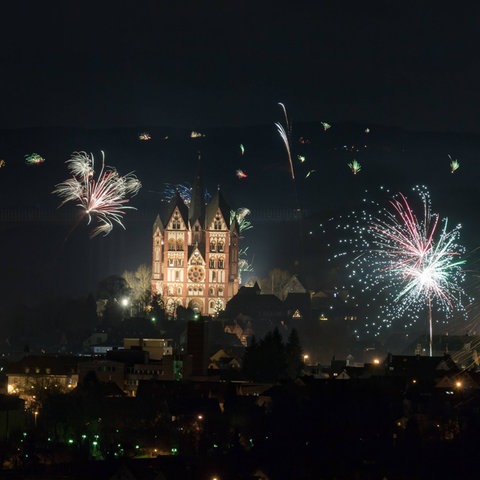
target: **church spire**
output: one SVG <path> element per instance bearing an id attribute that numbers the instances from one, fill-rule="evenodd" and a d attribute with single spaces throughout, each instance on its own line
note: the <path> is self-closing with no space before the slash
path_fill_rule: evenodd
<path id="1" fill-rule="evenodd" d="M 197 170 L 192 187 L 191 200 L 189 211 L 189 220 L 191 226 L 198 220 L 203 229 L 204 225 L 205 215 L 205 190 L 203 170 L 203 163 L 200 152 L 198 152 L 198 157 Z"/>

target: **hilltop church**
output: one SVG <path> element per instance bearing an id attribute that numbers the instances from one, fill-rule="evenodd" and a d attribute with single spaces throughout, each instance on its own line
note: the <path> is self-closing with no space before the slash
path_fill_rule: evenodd
<path id="1" fill-rule="evenodd" d="M 163 214 L 157 215 L 153 227 L 152 293 L 161 295 L 165 303 L 166 313 L 174 318 L 177 306 L 189 308 L 202 315 L 214 315 L 225 308 L 227 302 L 237 293 L 239 286 L 239 226 L 235 217 L 231 219 L 231 210 L 218 189 L 207 204 L 205 200 L 205 189 L 202 169 L 200 163 L 193 185 L 189 205 L 184 201 L 178 192 L 170 202 Z"/>

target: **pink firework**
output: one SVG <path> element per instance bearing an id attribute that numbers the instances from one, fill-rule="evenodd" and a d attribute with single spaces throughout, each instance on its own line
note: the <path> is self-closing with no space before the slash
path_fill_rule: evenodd
<path id="1" fill-rule="evenodd" d="M 354 215 L 359 218 L 352 230 L 357 234 L 352 243 L 356 257 L 348 264 L 352 271 L 352 278 L 356 276 L 364 291 L 376 292 L 387 301 L 381 309 L 379 318 L 384 326 L 390 326 L 392 321 L 401 318 L 408 319 L 409 325 L 421 318 L 421 313 L 427 306 L 430 338 L 430 355 L 432 355 L 432 342 L 433 308 L 450 316 L 454 310 L 464 311 L 463 300 L 468 298 L 461 286 L 466 276 L 463 267 L 465 260 L 461 258 L 465 249 L 458 243 L 461 225 L 448 230 L 448 220 L 431 211 L 429 194 L 425 187 L 415 187 L 414 191 L 419 194 L 423 210 L 423 216 L 417 216 L 404 195 L 399 194 L 390 200 L 391 209 L 381 209 L 374 213 L 365 212 Z"/>
<path id="2" fill-rule="evenodd" d="M 236 176 L 240 179 L 244 179 L 248 177 L 248 176 L 243 170 L 239 169 L 237 170 L 236 171 Z"/>
<path id="3" fill-rule="evenodd" d="M 67 164 L 72 177 L 57 185 L 53 192 L 62 199 L 61 206 L 70 201 L 78 202 L 75 204 L 82 208 L 88 219 L 88 225 L 95 218 L 98 224 L 91 234 L 91 238 L 101 233 L 106 235 L 112 230 L 114 222 L 125 228 L 122 222 L 123 216 L 127 209 L 135 209 L 127 204 L 130 196 L 136 195 L 141 187 L 141 183 L 133 173 L 122 176 L 112 167 L 104 167 L 104 154 L 102 150 L 102 167 L 99 174 L 95 179 L 93 155 L 88 155 L 84 152 L 74 152 Z"/>

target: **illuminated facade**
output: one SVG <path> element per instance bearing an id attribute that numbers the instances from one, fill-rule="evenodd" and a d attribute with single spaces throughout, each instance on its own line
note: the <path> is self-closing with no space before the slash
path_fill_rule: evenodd
<path id="1" fill-rule="evenodd" d="M 199 167 L 193 186 L 190 204 L 187 206 L 178 193 L 170 202 L 164 215 L 158 215 L 153 226 L 152 293 L 158 293 L 163 297 L 167 314 L 174 317 L 177 306 L 189 308 L 203 315 L 214 315 L 225 308 L 226 303 L 237 293 L 239 284 L 239 228 L 236 219 L 231 220 L 230 210 L 219 189 L 206 204 L 205 199 L 202 174 Z"/>
<path id="2" fill-rule="evenodd" d="M 78 383 L 77 360 L 73 357 L 68 356 L 50 355 L 29 355 L 18 361 L 10 363 L 6 372 L 8 383 L 7 389 L 8 394 L 16 395 L 25 400 L 27 409 L 38 403 L 38 394 L 47 390 L 53 390 L 59 393 L 65 393 L 74 389 Z"/>

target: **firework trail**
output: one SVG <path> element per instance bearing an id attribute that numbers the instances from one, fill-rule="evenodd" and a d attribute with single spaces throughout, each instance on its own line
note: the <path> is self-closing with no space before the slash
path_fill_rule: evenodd
<path id="1" fill-rule="evenodd" d="M 295 177 L 291 152 L 291 125 L 289 122 L 287 112 L 285 107 L 283 103 L 279 103 L 284 113 L 286 128 L 279 122 L 275 123 L 277 130 L 281 137 L 284 143 L 287 153 L 289 161 L 292 180 L 295 180 Z"/>
<path id="2" fill-rule="evenodd" d="M 126 204 L 130 201 L 128 197 L 136 195 L 141 187 L 141 183 L 133 173 L 129 173 L 123 176 L 119 175 L 116 169 L 104 165 L 104 153 L 102 150 L 102 166 L 97 178 L 95 178 L 94 163 L 94 157 L 84 152 L 74 152 L 71 157 L 66 163 L 72 177 L 56 185 L 53 193 L 59 196 L 62 200 L 60 207 L 69 202 L 77 202 L 76 205 L 83 209 L 84 213 L 88 220 L 89 225 L 94 217 L 98 224 L 91 234 L 91 238 L 101 233 L 105 236 L 113 229 L 113 224 L 116 223 L 125 229 L 122 222 L 126 209 L 136 209 Z"/>
<path id="3" fill-rule="evenodd" d="M 462 286 L 465 279 L 465 272 L 463 268 L 465 260 L 461 258 L 465 251 L 459 243 L 461 225 L 448 230 L 448 219 L 440 219 L 439 215 L 431 212 L 431 203 L 429 194 L 425 187 L 415 187 L 414 190 L 420 197 L 423 213 L 422 217 L 418 218 L 406 197 L 400 193 L 390 200 L 390 209 L 380 208 L 373 214 L 366 211 L 350 216 L 353 223 L 349 223 L 339 228 L 354 233 L 353 238 L 344 241 L 349 243 L 355 256 L 347 265 L 351 272 L 349 277 L 362 287 L 362 291 L 374 294 L 372 300 L 376 300 L 376 294 L 385 299 L 385 303 L 381 310 L 381 326 L 391 326 L 394 319 L 404 316 L 409 317 L 411 326 L 427 306 L 430 338 L 430 356 L 432 352 L 432 327 L 434 307 L 449 317 L 457 310 L 465 313 L 463 302 L 467 297 Z"/>

